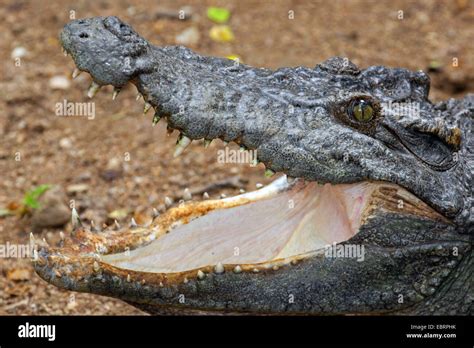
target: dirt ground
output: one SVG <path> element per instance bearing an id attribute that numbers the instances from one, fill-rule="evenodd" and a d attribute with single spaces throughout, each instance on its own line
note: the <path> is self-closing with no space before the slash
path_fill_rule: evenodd
<path id="1" fill-rule="evenodd" d="M 416 70 L 429 70 L 432 80 L 431 98 L 438 100 L 474 92 L 474 2 L 466 0 L 450 1 L 217 1 L 40 1 L 0 0 L 1 51 L 0 101 L 0 208 L 19 205 L 28 190 L 41 184 L 60 185 L 67 193 L 67 199 L 74 201 L 83 220 L 93 220 L 96 226 L 112 223 L 107 216 L 112 212 L 126 210 L 119 219 L 124 222 L 134 216 L 138 219 L 151 215 L 152 207 L 162 207 L 165 194 L 178 200 L 185 187 L 202 188 L 215 181 L 224 180 L 230 183 L 227 188 L 208 192 L 213 196 L 237 194 L 240 188 L 252 190 L 257 182 L 266 183 L 263 166 L 254 168 L 247 165 L 217 163 L 216 151 L 224 146 L 217 140 L 206 151 L 198 141 L 176 160 L 172 156 L 176 133 L 167 137 L 164 122 L 153 128 L 150 115 L 142 116 L 143 101 L 135 101 L 136 89 L 131 86 L 122 91 L 116 101 L 111 100 L 111 89 L 103 88 L 95 98 L 96 117 L 92 120 L 81 117 L 58 117 L 55 113 L 55 104 L 64 100 L 79 102 L 88 101 L 85 93 L 91 78 L 84 73 L 72 82 L 70 75 L 74 67 L 71 58 L 62 56 L 57 35 L 74 9 L 76 17 L 117 15 L 130 24 L 147 39 L 158 45 L 176 45 L 176 36 L 190 27 L 196 27 L 201 38 L 189 46 L 201 54 L 217 56 L 239 55 L 245 64 L 273 68 L 302 65 L 312 66 L 331 56 L 346 56 L 362 68 L 371 65 L 401 66 Z M 118 300 L 87 294 L 66 292 L 48 284 L 35 275 L 28 258 L 2 258 L 0 262 L 0 314 L 138 315 L 142 312 Z M 27 244 L 32 225 L 30 216 L 0 216 L 0 244 Z M 231 11 L 230 25 L 236 37 L 232 43 L 222 43 L 211 40 L 208 33 L 213 24 L 206 16 L 207 6 L 223 6 Z M 44 238 L 51 243 L 57 242 L 60 231 L 70 232 L 70 223 L 60 228 L 46 228 L 35 232 L 38 239 Z M 185 5 L 192 9 L 192 19 L 180 20 L 161 15 L 168 10 L 175 14 Z M 26 49 L 18 67 L 11 54 L 18 47 Z M 289 19 L 289 11 L 293 11 L 294 19 Z"/>

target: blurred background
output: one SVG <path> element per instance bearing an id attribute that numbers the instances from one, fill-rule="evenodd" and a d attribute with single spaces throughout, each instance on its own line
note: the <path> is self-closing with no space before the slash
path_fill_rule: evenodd
<path id="1" fill-rule="evenodd" d="M 156 45 L 185 45 L 201 54 L 240 59 L 243 63 L 259 67 L 312 66 L 334 55 L 347 56 L 362 69 L 373 64 L 427 71 L 432 78 L 431 98 L 436 101 L 474 92 L 474 2 L 469 0 L 441 1 L 308 1 L 252 1 L 248 0 L 230 1 L 106 1 L 36 1 L 0 0 L 0 59 L 0 246 L 29 244 L 29 232 L 51 244 L 58 243 L 60 232 L 70 232 L 70 205 L 74 204 L 82 219 L 99 227 L 112 224 L 115 219 L 125 224 L 133 216 L 140 224 L 149 221 L 153 207 L 163 208 L 164 196 L 179 200 L 187 186 L 198 198 L 205 190 L 213 197 L 238 194 L 240 189 L 253 190 L 257 183 L 266 183 L 263 166 L 251 167 L 247 164 L 217 164 L 217 150 L 223 148 L 222 142 L 216 141 L 205 151 L 200 141 L 194 142 L 179 159 L 173 159 L 172 154 L 177 133 L 167 136 L 164 122 L 151 126 L 152 112 L 143 117 L 143 100 L 136 101 L 136 89 L 130 85 L 112 102 L 112 88 L 102 88 L 93 101 L 96 117 L 57 117 L 56 111 L 57 102 L 90 102 L 85 94 L 91 79 L 85 73 L 72 81 L 73 61 L 62 54 L 58 40 L 60 29 L 72 18 L 115 15 L 130 24 L 143 36 Z M 94 295 L 66 292 L 48 284 L 35 275 L 28 258 L 8 257 L 0 251 L 0 314 L 142 314 L 140 311 L 120 301 Z"/>

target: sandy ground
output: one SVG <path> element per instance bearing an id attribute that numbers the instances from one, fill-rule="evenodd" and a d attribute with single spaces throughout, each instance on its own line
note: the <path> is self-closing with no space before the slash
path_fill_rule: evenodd
<path id="1" fill-rule="evenodd" d="M 135 89 L 131 86 L 123 91 L 114 103 L 111 99 L 111 90 L 105 87 L 95 98 L 96 117 L 92 120 L 81 117 L 58 117 L 55 113 L 55 104 L 64 100 L 79 102 L 88 101 L 85 92 L 91 80 L 85 73 L 72 82 L 70 78 L 74 62 L 62 55 L 57 37 L 62 26 L 68 22 L 71 11 L 78 17 L 117 15 L 130 24 L 147 39 L 158 45 L 176 45 L 176 35 L 193 26 L 200 32 L 200 39 L 189 47 L 203 54 L 217 56 L 238 55 L 247 64 L 272 68 L 301 65 L 312 66 L 331 56 L 337 55 L 346 56 L 361 67 L 372 65 L 403 66 L 414 70 L 431 68 L 432 85 L 431 96 L 434 100 L 459 96 L 474 91 L 474 25 L 474 1 L 232 1 L 48 1 L 10 1 L 0 0 L 0 52 L 2 64 L 0 68 L 0 208 L 18 205 L 27 191 L 40 184 L 55 184 L 65 189 L 84 220 L 93 220 L 97 226 L 111 222 L 106 216 L 113 211 L 127 210 L 122 222 L 134 216 L 138 219 L 151 214 L 152 207 L 161 207 L 165 194 L 179 199 L 185 187 L 200 188 L 218 180 L 241 179 L 240 184 L 209 192 L 215 198 L 222 193 L 237 194 L 240 187 L 251 191 L 257 182 L 268 182 L 263 177 L 264 166 L 253 168 L 247 165 L 217 163 L 216 151 L 224 146 L 218 140 L 206 151 L 198 141 L 177 160 L 171 156 L 177 133 L 167 137 L 164 124 L 151 128 L 151 116 L 142 116 L 143 103 L 135 100 Z M 64 291 L 46 283 L 34 274 L 28 259 L 4 258 L 0 260 L 0 314 L 144 314 L 138 310 L 120 301 L 104 297 Z M 206 8 L 211 5 L 227 7 L 233 13 L 229 23 L 236 38 L 232 43 L 218 43 L 210 39 L 208 33 L 213 24 L 206 16 Z M 7 216 L 0 219 L 0 243 L 25 244 L 32 229 L 31 217 Z M 182 6 L 191 6 L 193 14 L 191 20 L 178 20 L 159 16 L 165 10 L 178 11 Z M 36 236 L 52 243 L 57 242 L 60 230 L 67 232 L 72 228 L 68 224 L 61 228 L 48 228 L 37 231 Z M 27 52 L 18 65 L 11 57 L 12 50 L 22 46 Z M 50 79 L 57 76 L 63 85 L 55 88 Z M 294 19 L 289 19 L 289 11 L 293 11 Z"/>

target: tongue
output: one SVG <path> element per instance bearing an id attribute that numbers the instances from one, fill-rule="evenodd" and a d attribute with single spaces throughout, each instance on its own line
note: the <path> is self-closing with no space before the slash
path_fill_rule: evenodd
<path id="1" fill-rule="evenodd" d="M 375 185 L 367 183 L 331 186 L 330 183 L 320 187 L 315 183 L 295 185 L 291 190 L 277 193 L 271 197 L 259 198 L 254 201 L 231 208 L 217 209 L 186 224 L 180 225 L 165 235 L 145 246 L 129 252 L 104 256 L 104 261 L 120 268 L 146 272 L 167 273 L 185 271 L 219 263 L 226 264 L 257 264 L 281 258 L 285 258 L 317 250 L 329 244 L 342 242 L 352 237 L 359 228 L 361 213 Z"/>
<path id="2" fill-rule="evenodd" d="M 342 242 L 349 239 L 357 232 L 360 222 L 360 217 L 368 196 L 372 189 L 371 185 L 362 183 L 353 185 L 339 185 L 335 186 L 327 184 L 322 187 L 316 187 L 311 184 L 309 186 L 312 196 L 310 201 L 304 202 L 304 214 L 297 227 L 292 233 L 291 237 L 282 250 L 275 258 L 284 258 L 316 250 L 329 244 Z"/>

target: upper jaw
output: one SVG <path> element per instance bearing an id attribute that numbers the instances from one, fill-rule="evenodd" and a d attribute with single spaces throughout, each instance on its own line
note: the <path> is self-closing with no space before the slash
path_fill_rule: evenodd
<path id="1" fill-rule="evenodd" d="M 464 208 L 464 199 L 462 194 L 460 181 L 464 175 L 462 163 L 455 163 L 452 159 L 444 161 L 438 166 L 433 166 L 432 157 L 436 160 L 436 156 L 424 157 L 430 151 L 412 151 L 415 149 L 409 147 L 407 142 L 401 142 L 400 147 L 404 153 L 395 156 L 383 146 L 377 147 L 377 153 L 373 153 L 375 147 L 370 147 L 365 142 L 361 145 L 367 149 L 362 156 L 366 163 L 373 163 L 372 158 L 379 156 L 379 163 L 365 167 L 349 168 L 348 164 L 342 163 L 348 168 L 342 168 L 332 175 L 321 176 L 319 170 L 314 170 L 310 173 L 289 173 L 294 176 L 301 176 L 311 180 L 335 182 L 344 182 L 362 180 L 369 178 L 373 180 L 382 180 L 396 183 L 408 189 L 430 204 L 434 208 L 449 218 L 455 218 Z M 77 26 L 82 25 L 81 20 L 72 22 L 66 26 L 61 35 L 61 40 L 64 48 L 73 55 L 73 59 L 81 70 L 87 69 L 81 65 L 81 57 L 77 56 L 71 40 L 72 35 L 78 31 Z M 437 132 L 442 132 L 444 137 L 458 148 L 460 142 L 459 129 L 441 129 Z M 91 72 L 94 81 L 87 94 L 92 97 L 98 90 L 101 84 L 107 83 L 106 79 Z M 404 127 L 403 120 L 390 123 L 387 117 L 387 127 L 401 134 L 400 129 Z M 116 87 L 115 96 L 130 76 L 124 77 L 122 76 L 118 79 L 114 78 L 112 84 Z M 103 28 L 105 19 L 101 17 L 87 19 L 89 25 Z M 152 106 L 159 108 L 153 100 L 147 100 L 145 107 L 146 111 Z M 324 167 L 326 159 L 322 159 L 314 168 L 318 169 Z M 145 91 L 145 86 L 140 86 L 139 82 L 133 81 L 141 91 Z M 320 149 L 313 149 L 310 144 L 308 151 L 317 153 Z M 341 171 L 345 172 L 341 181 Z M 324 135 L 324 131 L 318 130 L 320 134 Z M 353 174 L 360 171 L 360 175 Z M 309 153 L 308 158 L 313 158 Z M 356 152 L 354 157 L 359 157 Z M 427 125 L 419 125 L 423 128 Z M 342 152 L 338 148 L 336 152 Z M 352 152 L 349 148 L 347 152 Z M 312 138 L 311 134 L 308 138 Z"/>

